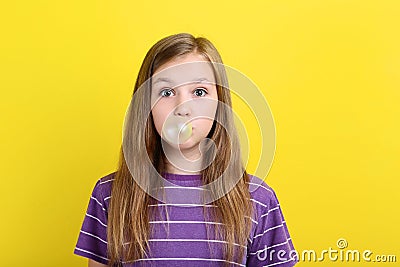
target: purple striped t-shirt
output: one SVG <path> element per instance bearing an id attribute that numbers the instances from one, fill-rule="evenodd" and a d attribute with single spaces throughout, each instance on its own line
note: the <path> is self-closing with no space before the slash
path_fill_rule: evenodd
<path id="1" fill-rule="evenodd" d="M 169 205 L 168 210 L 169 220 L 163 219 L 150 220 L 150 226 L 155 229 L 149 240 L 151 255 L 132 263 L 122 265 L 131 267 L 148 266 L 203 267 L 207 266 L 214 267 L 223 265 L 222 248 L 224 241 L 211 239 L 207 239 L 206 223 L 210 225 L 217 223 L 205 221 L 203 207 L 199 205 L 181 206 L 177 203 L 165 204 L 158 202 L 159 209 L 162 205 Z M 241 262 L 230 262 L 229 266 L 244 266 L 259 267 L 263 266 L 274 267 L 291 267 L 297 262 L 296 253 L 280 206 L 274 190 L 258 177 L 251 176 L 249 187 L 251 194 L 251 200 L 257 212 L 257 217 L 252 218 L 252 230 L 245 248 L 247 252 Z M 107 217 L 111 192 L 111 187 L 115 171 L 99 179 L 94 187 L 79 235 L 74 253 L 107 265 L 108 261 L 107 254 Z M 201 175 L 187 175 L 164 173 L 163 177 L 178 187 L 165 186 L 165 192 L 176 189 L 183 190 L 198 190 L 201 183 Z M 207 209 L 216 207 L 212 205 L 207 205 Z M 169 232 L 165 231 L 167 223 L 169 227 Z M 208 243 L 212 246 L 210 251 Z"/>

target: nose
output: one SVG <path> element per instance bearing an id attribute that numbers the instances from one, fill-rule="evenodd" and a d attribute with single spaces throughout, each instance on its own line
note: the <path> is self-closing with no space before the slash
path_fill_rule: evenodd
<path id="1" fill-rule="evenodd" d="M 176 107 L 174 111 L 174 114 L 177 116 L 181 116 L 183 117 L 190 116 L 192 111 L 191 112 L 190 102 L 192 101 L 189 101 L 190 99 L 186 97 L 185 96 L 184 94 L 180 94 L 180 95 L 178 98 L 178 102 Z"/>

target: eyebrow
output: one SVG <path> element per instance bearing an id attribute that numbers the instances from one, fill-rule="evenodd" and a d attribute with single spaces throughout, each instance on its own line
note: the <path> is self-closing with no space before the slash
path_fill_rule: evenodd
<path id="1" fill-rule="evenodd" d="M 160 82 L 164 82 L 172 84 L 174 82 L 168 78 L 164 77 L 159 77 L 161 78 L 157 78 L 153 83 L 154 86 L 155 84 Z M 205 81 L 210 82 L 208 78 L 202 77 L 194 79 L 193 78 L 193 82 L 195 82 L 199 83 L 203 81 Z"/>

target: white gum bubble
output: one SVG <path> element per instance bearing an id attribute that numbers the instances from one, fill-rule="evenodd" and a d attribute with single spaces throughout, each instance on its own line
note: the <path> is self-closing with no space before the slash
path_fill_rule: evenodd
<path id="1" fill-rule="evenodd" d="M 192 125 L 191 123 L 181 119 L 173 117 L 171 117 L 166 120 L 163 126 L 162 133 L 163 137 L 169 142 L 175 144 L 182 144 L 186 142 L 192 135 Z"/>

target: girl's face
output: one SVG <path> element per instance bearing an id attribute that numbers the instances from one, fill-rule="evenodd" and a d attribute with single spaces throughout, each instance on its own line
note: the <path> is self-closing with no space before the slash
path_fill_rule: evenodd
<path id="1" fill-rule="evenodd" d="M 179 145 L 179 149 L 182 150 L 198 147 L 199 143 L 206 138 L 212 127 L 218 103 L 218 98 L 214 74 L 209 62 L 201 55 L 194 53 L 184 55 L 174 58 L 156 69 L 152 78 L 152 92 L 151 96 L 152 110 L 152 114 L 155 127 L 160 136 L 171 145 L 177 148 L 178 144 L 172 144 L 165 139 L 163 128 L 167 126 L 166 120 L 176 120 L 190 121 L 192 126 L 192 132 L 189 138 Z"/>

